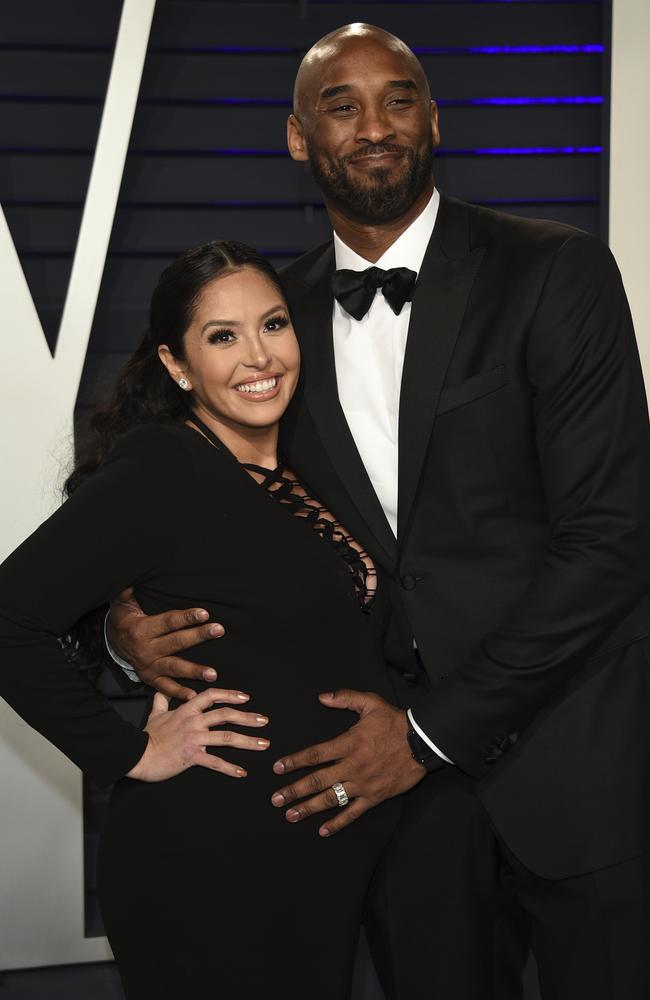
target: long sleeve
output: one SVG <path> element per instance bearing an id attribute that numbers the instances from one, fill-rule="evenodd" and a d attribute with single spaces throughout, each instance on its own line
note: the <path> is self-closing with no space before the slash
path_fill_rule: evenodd
<path id="1" fill-rule="evenodd" d="M 500 749 L 529 723 L 537 711 L 601 645 L 632 609 L 650 586 L 650 441 L 645 395 L 630 314 L 618 270 L 607 248 L 598 241 L 582 235 L 570 237 L 556 254 L 530 330 L 526 362 L 534 410 L 537 450 L 549 519 L 548 544 L 525 592 L 498 629 L 485 636 L 478 656 L 449 675 L 431 698 L 414 713 L 419 726 L 466 772 L 478 778 L 489 769 L 490 745 Z"/>
<path id="2" fill-rule="evenodd" d="M 127 433 L 101 468 L 86 482 L 4 562 L 0 570 L 0 695 L 29 723 L 100 784 L 107 784 L 126 774 L 143 755 L 148 736 L 123 720 L 79 670 L 68 662 L 57 640 L 85 613 L 103 604 L 126 586 L 145 580 L 164 554 L 173 508 L 174 483 L 178 481 L 178 444 L 164 428 L 149 425 Z"/>

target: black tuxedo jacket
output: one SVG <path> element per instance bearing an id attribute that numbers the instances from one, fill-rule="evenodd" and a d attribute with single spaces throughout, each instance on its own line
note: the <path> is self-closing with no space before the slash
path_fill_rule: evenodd
<path id="1" fill-rule="evenodd" d="M 515 218 L 443 197 L 414 295 L 402 381 L 399 430 L 399 525 L 396 543 L 358 453 L 337 398 L 331 322 L 333 247 L 330 242 L 293 263 L 283 274 L 303 353 L 301 384 L 283 424 L 283 448 L 289 460 L 388 573 L 394 612 L 386 646 L 403 704 L 413 706 L 416 719 L 434 742 L 472 779 L 495 827 L 518 858 L 534 872 L 552 880 L 603 867 L 650 849 L 650 600 L 650 441 L 644 388 L 631 320 L 618 270 L 605 244 L 579 231 L 559 224 Z M 427 677 L 412 683 L 413 636 Z"/>

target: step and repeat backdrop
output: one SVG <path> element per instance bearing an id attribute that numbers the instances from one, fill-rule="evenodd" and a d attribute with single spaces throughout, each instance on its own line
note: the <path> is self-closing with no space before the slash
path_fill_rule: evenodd
<path id="1" fill-rule="evenodd" d="M 237 238 L 255 245 L 279 266 L 329 237 L 328 220 L 308 168 L 290 161 L 284 143 L 294 74 L 306 49 L 325 33 L 349 21 L 369 21 L 400 35 L 420 56 L 441 111 L 442 144 L 435 162 L 436 183 L 446 193 L 521 215 L 557 219 L 609 238 L 609 200 L 611 4 L 605 0 L 493 2 L 383 2 L 158 0 L 23 0 L 4 4 L 0 26 L 0 286 L 4 363 L 2 441 L 11 488 L 1 501 L 1 553 L 9 552 L 56 502 L 56 488 L 72 447 L 73 411 L 80 419 L 102 397 L 144 330 L 149 295 L 162 268 L 183 249 L 212 239 Z M 0 712 L 0 796 L 5 805 L 0 842 L 0 969 L 98 959 L 109 955 L 94 901 L 94 852 L 106 797 L 83 785 L 76 769 L 26 729 L 5 706 Z M 610 228 L 634 265 L 632 176 L 619 190 Z M 641 34 L 627 28 L 644 15 L 638 0 L 620 0 L 620 37 L 630 47 Z M 621 146 L 646 140 L 622 115 L 611 122 Z M 618 62 L 620 107 L 639 60 Z M 138 714 L 139 704 L 111 689 L 121 711 Z"/>

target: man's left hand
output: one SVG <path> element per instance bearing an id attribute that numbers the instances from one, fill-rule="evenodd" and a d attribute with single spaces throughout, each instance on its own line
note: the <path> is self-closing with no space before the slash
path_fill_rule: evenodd
<path id="1" fill-rule="evenodd" d="M 364 813 L 384 800 L 405 792 L 418 783 L 428 771 L 412 757 L 407 738 L 409 725 L 407 715 L 375 693 L 348 690 L 319 695 L 320 702 L 327 707 L 356 711 L 360 717 L 358 722 L 342 735 L 280 759 L 273 767 L 275 774 L 287 774 L 298 769 L 326 764 L 331 765 L 316 770 L 274 793 L 271 803 L 278 808 L 289 805 L 286 815 L 288 821 L 294 823 L 338 805 L 338 799 L 331 785 L 342 782 L 350 801 L 319 829 L 320 836 L 330 836 L 356 820 Z"/>

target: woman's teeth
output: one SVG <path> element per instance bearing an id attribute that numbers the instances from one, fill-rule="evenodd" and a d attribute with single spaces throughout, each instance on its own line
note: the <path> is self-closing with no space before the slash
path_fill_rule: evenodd
<path id="1" fill-rule="evenodd" d="M 251 393 L 260 393 L 272 390 L 277 386 L 277 378 L 274 377 L 254 382 L 243 383 L 235 387 L 237 391 Z"/>

